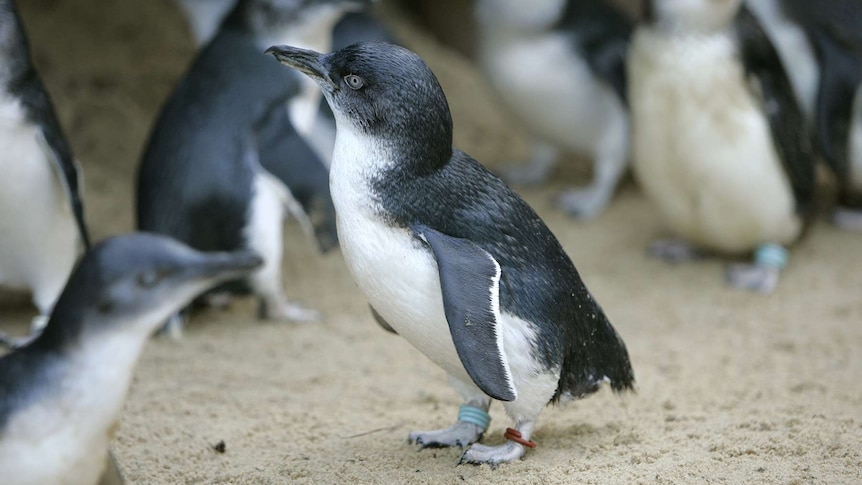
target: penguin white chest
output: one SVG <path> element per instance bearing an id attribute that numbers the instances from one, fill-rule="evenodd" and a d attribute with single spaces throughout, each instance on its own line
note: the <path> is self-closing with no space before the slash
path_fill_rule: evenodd
<path id="1" fill-rule="evenodd" d="M 380 216 L 378 203 L 372 196 L 368 172 L 363 169 L 361 161 L 351 159 L 354 153 L 361 157 L 364 150 L 344 149 L 346 136 L 340 129 L 330 176 L 333 201 L 336 210 L 339 241 L 343 256 L 354 279 L 372 307 L 403 337 L 434 362 L 448 372 L 466 381 L 471 382 L 457 355 L 444 313 L 442 292 L 436 263 L 431 252 L 409 230 L 390 226 Z"/>
<path id="2" fill-rule="evenodd" d="M 134 363 L 137 359 L 145 341 L 145 335 L 128 336 L 119 334 L 97 342 L 86 342 L 62 363 L 58 363 L 57 371 L 41 382 L 33 384 L 48 386 L 42 398 L 13 414 L 0 435 L 0 475 L 3 484 L 30 485 L 54 484 L 69 485 L 92 485 L 97 481 L 104 469 L 109 443 L 131 381 Z"/>
<path id="3" fill-rule="evenodd" d="M 764 112 L 747 81 L 737 54 L 736 42 L 730 33 L 699 36 L 676 37 L 642 27 L 635 33 L 629 59 L 629 88 L 633 125 L 633 148 L 635 172 L 648 196 L 653 200 L 670 229 L 690 241 L 711 249 L 729 252 L 744 252 L 764 243 L 788 244 L 799 234 L 801 224 L 795 212 L 795 201 Z"/>
<path id="4" fill-rule="evenodd" d="M 36 303 L 43 313 L 49 311 L 77 256 L 79 236 L 63 182 L 49 157 L 53 156 L 39 127 L 28 121 L 18 99 L 0 97 L 0 171 L 3 175 L 0 179 L 0 284 L 27 287 L 34 289 Z"/>
<path id="5" fill-rule="evenodd" d="M 482 43 L 481 60 L 490 82 L 498 92 L 505 105 L 541 138 L 576 153 L 591 153 L 595 144 L 605 136 L 609 125 L 626 125 L 626 112 L 613 90 L 594 75 L 585 61 L 571 46 L 571 39 L 556 33 L 526 36 L 511 32 L 488 32 Z M 553 73 L 545 75 L 549 67 L 553 65 Z"/>

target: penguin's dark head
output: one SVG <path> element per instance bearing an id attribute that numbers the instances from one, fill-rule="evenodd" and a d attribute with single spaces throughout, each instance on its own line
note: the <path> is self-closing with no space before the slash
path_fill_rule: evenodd
<path id="1" fill-rule="evenodd" d="M 121 334 L 148 336 L 171 315 L 179 310 L 198 294 L 223 281 L 244 276 L 262 264 L 261 257 L 247 251 L 228 253 L 204 253 L 196 251 L 170 238 L 146 233 L 139 233 L 111 238 L 99 244 L 83 256 L 72 273 L 53 311 L 47 327 L 35 344 L 60 348 L 97 335 Z"/>
<path id="2" fill-rule="evenodd" d="M 374 138 L 380 142 L 422 152 L 425 161 L 449 161 L 452 149 L 452 121 L 447 101 L 436 77 L 418 55 L 402 47 L 386 43 L 357 43 L 329 54 L 288 46 L 273 46 L 268 49 L 279 61 L 306 74 L 319 84 L 335 116 L 338 130 L 349 130 L 361 135 Z M 404 147 L 405 140 L 409 140 L 410 147 Z"/>
<path id="3" fill-rule="evenodd" d="M 11 74 L 7 72 L 12 64 L 25 64 L 29 63 L 27 49 L 26 40 L 16 8 L 12 1 L 0 1 L 0 64 L 4 68 L 0 70 L 0 77 L 5 78 Z"/>
<path id="4" fill-rule="evenodd" d="M 645 5 L 645 20 L 668 29 L 683 31 L 708 32 L 723 29 L 730 25 L 740 8 L 743 0 L 646 0 Z"/>

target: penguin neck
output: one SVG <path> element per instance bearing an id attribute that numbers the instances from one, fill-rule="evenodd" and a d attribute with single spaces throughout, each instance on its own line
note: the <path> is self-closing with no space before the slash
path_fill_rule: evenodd
<path id="1" fill-rule="evenodd" d="M 369 209 L 373 212 L 378 212 L 376 205 L 379 200 L 377 188 L 380 181 L 395 178 L 406 180 L 419 179 L 434 173 L 446 166 L 451 157 L 453 150 L 450 143 L 447 150 L 424 150 L 418 145 L 412 145 L 369 135 L 344 124 L 336 114 L 337 129 L 332 164 L 330 168 L 330 183 L 333 200 L 339 218 L 350 217 L 347 213 L 358 208 Z"/>

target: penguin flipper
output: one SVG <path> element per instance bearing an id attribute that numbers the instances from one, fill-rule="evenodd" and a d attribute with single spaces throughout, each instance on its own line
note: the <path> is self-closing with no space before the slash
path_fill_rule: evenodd
<path id="1" fill-rule="evenodd" d="M 396 330 L 375 310 L 373 306 L 369 306 L 372 315 L 379 326 L 388 332 L 392 333 L 397 335 L 398 334 Z"/>
<path id="2" fill-rule="evenodd" d="M 436 260 L 440 279 L 445 313 L 456 350 L 463 366 L 475 384 L 490 397 L 503 401 L 514 401 L 517 397 L 508 362 L 504 352 L 499 306 L 499 282 L 501 271 L 499 264 L 490 254 L 469 240 L 449 236 L 422 225 L 415 225 L 410 227 L 417 236 L 428 244 Z"/>
<path id="3" fill-rule="evenodd" d="M 85 250 L 90 248 L 90 237 L 85 223 L 83 205 L 81 198 L 79 181 L 80 177 L 80 171 L 75 161 L 70 148 L 64 136 L 50 99 L 37 73 L 31 68 L 30 73 L 18 89 L 23 106 L 29 120 L 40 127 L 38 142 L 43 146 L 44 150 L 58 175 L 68 198 Z"/>
<path id="4" fill-rule="evenodd" d="M 754 16 L 744 5 L 740 10 L 736 25 L 741 47 L 741 56 L 746 74 L 755 86 L 761 97 L 764 111 L 768 120 L 775 144 L 791 184 L 797 204 L 797 210 L 804 212 L 811 209 L 816 180 L 814 159 L 804 116 L 795 96 L 792 86 L 779 57 L 777 52 Z"/>

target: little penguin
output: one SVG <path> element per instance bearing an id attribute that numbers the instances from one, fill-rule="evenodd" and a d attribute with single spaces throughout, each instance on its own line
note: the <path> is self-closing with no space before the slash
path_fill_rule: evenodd
<path id="1" fill-rule="evenodd" d="M 545 180 L 563 152 L 590 156 L 593 161 L 593 180 L 589 187 L 565 190 L 557 199 L 561 208 L 571 215 L 586 219 L 596 217 L 607 206 L 628 164 L 629 152 L 629 123 L 626 101 L 625 58 L 633 22 L 605 0 L 478 0 L 476 11 L 479 27 L 479 60 L 490 84 L 497 92 L 504 106 L 523 122 L 533 137 L 531 161 L 525 166 L 502 171 L 504 178 L 513 183 L 538 183 Z"/>
<path id="2" fill-rule="evenodd" d="M 790 17 L 804 29 L 814 49 L 819 67 L 814 125 L 816 146 L 838 180 L 839 188 L 839 207 L 833 215 L 834 222 L 842 227 L 862 231 L 862 3 L 857 0 L 823 0 L 816 2 L 797 0 L 786 0 Z"/>
<path id="3" fill-rule="evenodd" d="M 246 274 L 261 265 L 261 258 L 248 251 L 228 253 L 201 253 L 167 237 L 142 233 L 114 237 L 99 243 L 83 256 L 73 271 L 53 310 L 45 330 L 31 343 L 0 358 L 0 473 L 3 483 L 20 485 L 69 484 L 91 485 L 113 467 L 106 462 L 110 440 L 132 380 L 135 365 L 149 336 L 165 319 L 198 294 L 217 283 Z"/>
<path id="4" fill-rule="evenodd" d="M 523 457 L 541 411 L 549 403 L 594 393 L 606 381 L 616 392 L 633 388 L 634 377 L 625 345 L 587 289 L 559 242 L 526 202 L 474 159 L 452 146 L 453 126 L 448 104 L 436 77 L 416 53 L 389 43 L 358 43 L 327 55 L 289 46 L 275 46 L 267 50 L 283 63 L 302 72 L 319 83 L 337 121 L 336 140 L 330 179 L 342 252 L 352 276 L 368 300 L 377 319 L 403 337 L 444 370 L 463 401 L 456 423 L 443 430 L 411 433 L 409 439 L 423 447 L 467 446 L 480 440 L 490 421 L 487 411 L 492 399 L 501 401 L 515 425 L 506 432 L 507 442 L 499 446 L 472 445 L 462 456 L 462 462 L 498 464 Z"/>
<path id="5" fill-rule="evenodd" d="M 48 316 L 79 254 L 89 246 L 89 238 L 84 216 L 78 167 L 55 114 L 52 103 L 30 58 L 28 41 L 14 1 L 0 0 L 0 148 L 0 285 L 29 289 L 41 317 L 34 320 L 37 324 Z"/>
<path id="6" fill-rule="evenodd" d="M 760 292 L 772 292 L 788 259 L 787 247 L 799 239 L 811 220 L 815 182 L 814 162 L 805 119 L 779 57 L 759 23 L 740 0 L 650 0 L 646 3 L 645 22 L 635 30 L 628 58 L 629 99 L 633 126 L 633 157 L 635 173 L 647 197 L 655 204 L 665 225 L 680 239 L 659 241 L 650 248 L 654 255 L 673 261 L 693 257 L 703 250 L 739 255 L 754 253 L 754 263 L 729 265 L 726 275 L 729 285 Z"/>
<path id="7" fill-rule="evenodd" d="M 281 277 L 282 225 L 286 212 L 295 215 L 309 233 L 312 224 L 324 251 L 336 245 L 335 220 L 328 184 L 328 171 L 300 135 L 295 114 L 306 124 L 313 122 L 301 109 L 287 109 L 285 104 L 298 102 L 318 109 L 320 89 L 312 82 L 281 68 L 262 52 L 273 41 L 289 41 L 309 45 L 328 45 L 334 23 L 347 8 L 363 3 L 359 0 L 241 0 L 223 23 L 217 36 L 202 50 L 165 105 L 151 135 L 138 172 L 137 213 L 138 229 L 172 236 L 199 250 L 213 251 L 249 248 L 263 256 L 265 265 L 244 281 L 224 289 L 234 292 L 251 291 L 260 298 L 259 317 L 306 321 L 319 318 L 317 312 L 289 302 L 283 294 Z M 172 332 L 178 332 L 178 319 L 173 319 Z"/>

